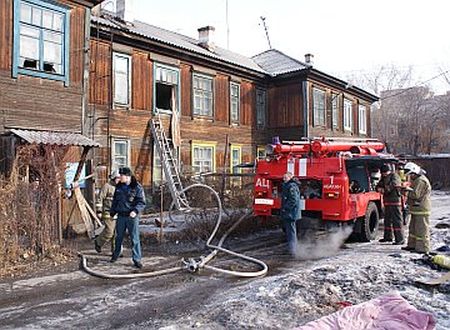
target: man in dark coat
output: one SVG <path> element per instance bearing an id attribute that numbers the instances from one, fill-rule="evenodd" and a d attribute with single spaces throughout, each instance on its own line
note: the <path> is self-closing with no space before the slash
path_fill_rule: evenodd
<path id="1" fill-rule="evenodd" d="M 120 177 L 121 175 L 120 182 L 116 187 L 110 212 L 112 218 L 117 214 L 116 234 L 115 247 L 111 260 L 111 262 L 115 262 L 118 258 L 121 252 L 122 243 L 124 238 L 125 232 L 127 230 L 130 236 L 132 244 L 132 259 L 135 267 L 142 268 L 143 266 L 141 262 L 141 249 L 139 233 L 139 218 L 145 207 L 145 198 L 143 189 L 134 176 L 133 177 L 131 171 L 127 166 L 119 169 Z"/>
<path id="2" fill-rule="evenodd" d="M 401 192 L 402 184 L 400 177 L 395 171 L 394 173 L 389 165 L 383 165 L 381 168 L 381 173 L 382 177 L 377 186 L 378 191 L 383 194 L 384 212 L 385 213 L 384 220 L 384 237 L 379 242 L 392 242 L 393 235 L 395 239 L 394 245 L 400 245 L 404 244 L 404 240 L 402 224 L 403 223 L 402 204 L 402 196 Z"/>
<path id="3" fill-rule="evenodd" d="M 280 212 L 282 224 L 285 232 L 288 245 L 289 252 L 294 255 L 296 254 L 297 250 L 297 238 L 296 221 L 301 218 L 300 201 L 300 192 L 299 187 L 297 183 L 293 178 L 293 174 L 289 172 L 283 175 L 282 195 L 282 199 L 281 212 Z"/>

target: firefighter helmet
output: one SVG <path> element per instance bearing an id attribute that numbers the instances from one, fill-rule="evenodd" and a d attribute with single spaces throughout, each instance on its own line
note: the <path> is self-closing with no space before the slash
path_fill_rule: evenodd
<path id="1" fill-rule="evenodd" d="M 420 167 L 416 164 L 412 162 L 408 162 L 405 166 L 404 169 L 405 173 L 413 173 L 417 175 L 420 175 L 422 171 Z"/>

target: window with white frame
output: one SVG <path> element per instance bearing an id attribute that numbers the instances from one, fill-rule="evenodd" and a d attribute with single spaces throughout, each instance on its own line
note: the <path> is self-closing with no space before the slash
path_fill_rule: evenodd
<path id="1" fill-rule="evenodd" d="M 113 169 L 117 169 L 121 167 L 128 167 L 130 164 L 129 160 L 130 146 L 130 141 L 127 139 L 120 139 L 116 138 L 118 139 L 113 139 L 113 143 L 112 164 Z"/>
<path id="2" fill-rule="evenodd" d="M 234 82 L 230 83 L 230 115 L 231 121 L 236 123 L 239 122 L 240 116 L 240 85 L 237 83 L 232 83 Z"/>
<path id="3" fill-rule="evenodd" d="M 339 102 L 339 95 L 337 94 L 332 94 L 331 107 L 332 105 L 332 125 L 333 129 L 337 129 L 339 124 L 339 108 L 338 110 Z"/>
<path id="4" fill-rule="evenodd" d="M 129 106 L 131 97 L 130 98 L 131 88 L 131 56 L 126 54 L 118 53 L 113 53 L 113 76 L 114 104 L 122 106 Z"/>
<path id="5" fill-rule="evenodd" d="M 14 13 L 14 38 L 13 77 L 19 73 L 68 82 L 69 40 L 70 12 L 65 6 L 38 0 L 15 0 Z"/>
<path id="6" fill-rule="evenodd" d="M 192 149 L 192 166 L 195 173 L 199 173 L 208 172 L 214 171 L 215 167 L 215 161 L 214 163 L 215 155 L 215 146 L 206 144 L 193 144 Z"/>
<path id="7" fill-rule="evenodd" d="M 359 105 L 358 110 L 358 119 L 359 133 L 364 134 L 366 134 L 367 130 L 367 107 L 364 105 Z"/>
<path id="8" fill-rule="evenodd" d="M 179 111 L 179 95 L 178 91 L 179 81 L 179 71 L 177 68 L 164 65 L 160 64 L 155 64 L 154 69 L 154 95 L 155 99 L 154 104 L 154 108 L 155 112 L 161 111 L 162 112 L 171 112 L 174 110 Z"/>
<path id="9" fill-rule="evenodd" d="M 257 127 L 260 128 L 264 128 L 266 125 L 266 91 L 261 89 L 257 89 L 256 92 L 256 113 Z"/>
<path id="10" fill-rule="evenodd" d="M 325 126 L 325 91 L 317 88 L 313 88 L 313 107 L 314 121 L 314 125 L 323 126 Z"/>
<path id="11" fill-rule="evenodd" d="M 194 110 L 192 114 L 202 116 L 213 116 L 213 78 L 204 75 L 194 74 L 193 77 L 193 84 L 194 106 Z"/>
<path id="12" fill-rule="evenodd" d="M 352 111 L 353 103 L 352 101 L 348 99 L 344 99 L 344 114 L 343 118 L 344 124 L 344 130 L 351 131 L 352 131 L 353 122 L 352 115 Z"/>

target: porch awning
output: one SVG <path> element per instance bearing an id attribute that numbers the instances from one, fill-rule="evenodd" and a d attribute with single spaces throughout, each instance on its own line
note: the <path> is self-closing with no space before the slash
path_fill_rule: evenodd
<path id="1" fill-rule="evenodd" d="M 21 138 L 27 142 L 31 144 L 39 144 L 54 145 L 71 146 L 94 147 L 100 147 L 101 145 L 93 140 L 79 133 L 64 132 L 44 131 L 33 130 L 17 129 L 10 129 L 9 131 L 15 135 Z"/>

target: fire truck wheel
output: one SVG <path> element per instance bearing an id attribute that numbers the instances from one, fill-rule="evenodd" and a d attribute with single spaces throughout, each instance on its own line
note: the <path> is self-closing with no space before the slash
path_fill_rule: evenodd
<path id="1" fill-rule="evenodd" d="M 378 209 L 375 203 L 371 202 L 368 205 L 365 216 L 357 220 L 360 224 L 359 225 L 360 231 L 358 237 L 360 241 L 364 242 L 368 242 L 375 239 L 378 233 L 379 218 L 379 214 Z"/>

